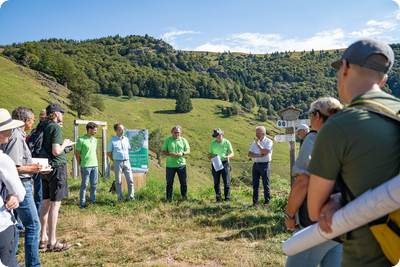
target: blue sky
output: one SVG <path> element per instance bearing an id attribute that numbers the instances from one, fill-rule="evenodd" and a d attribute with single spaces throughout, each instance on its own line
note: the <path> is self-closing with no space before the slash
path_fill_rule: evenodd
<path id="1" fill-rule="evenodd" d="M 52 38 L 83 40 L 118 35 L 149 35 L 168 42 L 176 49 L 185 50 L 266 53 L 278 51 L 326 50 L 346 47 L 354 41 L 363 38 L 377 38 L 390 43 L 400 43 L 400 7 L 394 0 L 338 0 L 334 1 L 308 0 L 204 0 L 200 1 L 176 0 L 63 0 L 0 0 L 0 45 Z"/>

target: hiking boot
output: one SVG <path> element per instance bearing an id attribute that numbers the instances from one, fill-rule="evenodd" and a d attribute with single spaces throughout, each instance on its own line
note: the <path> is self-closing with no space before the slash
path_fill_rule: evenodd
<path id="1" fill-rule="evenodd" d="M 216 202 L 222 202 L 222 197 L 219 195 L 217 195 L 216 198 Z"/>

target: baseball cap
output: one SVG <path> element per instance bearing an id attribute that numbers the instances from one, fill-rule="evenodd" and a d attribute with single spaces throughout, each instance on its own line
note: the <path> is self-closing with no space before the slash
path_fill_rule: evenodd
<path id="1" fill-rule="evenodd" d="M 69 111 L 63 109 L 59 104 L 50 104 L 50 105 L 46 107 L 46 112 L 50 113 L 58 111 L 62 113 L 65 113 Z"/>
<path id="2" fill-rule="evenodd" d="M 299 125 L 297 129 L 296 130 L 296 131 L 301 130 L 303 129 L 308 131 L 309 129 L 309 128 L 306 124 L 302 124 L 300 125 Z"/>
<path id="3" fill-rule="evenodd" d="M 382 72 L 386 74 L 389 72 L 393 65 L 394 61 L 394 53 L 391 47 L 387 44 L 381 41 L 374 39 L 362 39 L 350 45 L 344 52 L 340 60 L 337 60 L 330 65 L 336 69 L 340 69 L 341 64 L 342 60 L 346 60 L 347 62 L 355 64 L 372 69 Z M 374 62 L 368 61 L 368 57 L 374 54 L 381 54 L 387 58 L 388 62 L 384 65 Z"/>
<path id="4" fill-rule="evenodd" d="M 223 132 L 220 128 L 216 128 L 215 130 L 214 128 L 214 134 L 213 132 L 212 137 L 216 138 L 217 137 L 224 134 L 224 130 Z"/>

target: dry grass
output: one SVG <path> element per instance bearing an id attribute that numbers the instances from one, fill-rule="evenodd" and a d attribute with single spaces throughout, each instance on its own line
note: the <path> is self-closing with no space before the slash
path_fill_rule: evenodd
<path id="1" fill-rule="evenodd" d="M 150 178 L 146 188 L 137 191 L 137 201 L 118 203 L 116 195 L 107 192 L 112 180 L 102 180 L 99 184 L 97 204 L 88 207 L 85 211 L 78 209 L 79 180 L 70 179 L 70 196 L 62 205 L 68 212 L 60 216 L 57 230 L 59 239 L 75 245 L 70 250 L 58 253 L 40 253 L 40 259 L 45 266 L 283 266 L 286 258 L 281 251 L 281 243 L 291 235 L 285 229 L 281 209 L 285 204 L 285 190 L 273 193 L 273 198 L 269 208 L 251 208 L 251 190 L 245 187 L 232 189 L 232 202 L 215 203 L 212 188 L 197 189 L 189 187 L 189 201 L 179 200 L 179 187 L 175 188 L 173 202 L 165 202 L 164 192 L 165 182 Z M 23 242 L 21 238 L 18 258 L 23 263 Z M 273 187 L 280 187 L 276 183 Z"/>

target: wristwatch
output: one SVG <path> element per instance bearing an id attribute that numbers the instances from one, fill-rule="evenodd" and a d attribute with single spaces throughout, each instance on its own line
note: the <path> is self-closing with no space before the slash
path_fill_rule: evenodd
<path id="1" fill-rule="evenodd" d="M 182 156 L 186 155 L 185 154 L 185 152 L 182 152 Z"/>
<path id="2" fill-rule="evenodd" d="M 295 216 L 292 217 L 290 216 L 285 212 L 284 211 L 284 215 L 287 220 L 294 220 L 295 218 Z"/>

